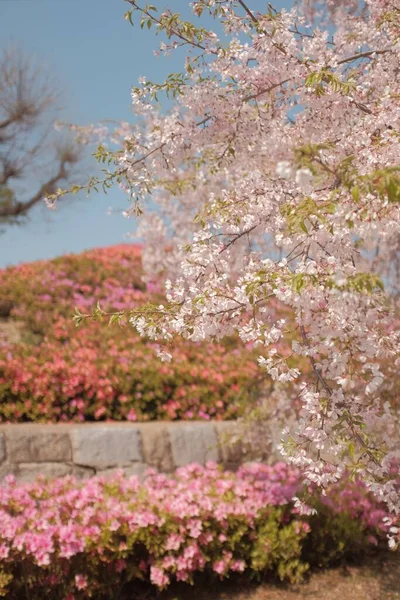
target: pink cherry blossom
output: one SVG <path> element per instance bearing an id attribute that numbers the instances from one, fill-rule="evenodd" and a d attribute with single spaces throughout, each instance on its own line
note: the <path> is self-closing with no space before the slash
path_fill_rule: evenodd
<path id="1" fill-rule="evenodd" d="M 398 444 L 399 416 L 395 398 L 389 392 L 398 376 L 400 339 L 396 289 L 399 273 L 400 207 L 400 129 L 399 26 L 398 11 L 391 0 L 367 0 L 361 12 L 352 0 L 328 3 L 330 26 L 315 0 L 298 3 L 290 10 L 260 12 L 250 3 L 203 0 L 193 3 L 194 15 L 214 14 L 224 35 L 194 25 L 188 38 L 187 25 L 176 16 L 172 30 L 169 14 L 148 10 L 132 0 L 130 18 L 141 17 L 167 38 L 158 52 L 167 54 L 179 47 L 188 50 L 182 73 L 159 85 L 143 78 L 131 93 L 137 121 L 131 125 L 123 124 L 110 134 L 117 151 L 106 154 L 116 167 L 107 174 L 107 182 L 116 180 L 134 202 L 128 216 L 144 210 L 137 232 L 145 241 L 143 258 L 147 281 L 164 280 L 167 299 L 144 309 L 134 306 L 126 313 L 139 334 L 170 346 L 177 335 L 196 343 L 238 334 L 243 342 L 260 349 L 260 363 L 288 400 L 284 415 L 298 402 L 280 450 L 303 472 L 306 480 L 324 487 L 338 480 L 347 468 L 356 471 L 379 498 L 385 498 L 392 512 L 400 512 L 400 495 L 390 466 L 399 459 Z M 157 98 L 165 92 L 175 98 L 169 110 L 161 111 Z M 163 349 L 160 357 L 169 360 L 169 350 Z"/>

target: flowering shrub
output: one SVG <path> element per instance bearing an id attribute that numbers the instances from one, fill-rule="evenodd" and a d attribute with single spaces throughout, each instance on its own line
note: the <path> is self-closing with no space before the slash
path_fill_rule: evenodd
<path id="1" fill-rule="evenodd" d="M 325 508 L 317 518 L 301 516 L 291 500 L 299 487 L 299 473 L 281 462 L 271 466 L 254 464 L 243 467 L 235 474 L 221 471 L 215 464 L 210 463 L 205 467 L 193 465 L 177 470 L 174 479 L 151 471 L 142 485 L 135 477 L 126 480 L 121 474 L 110 480 L 95 478 L 79 483 L 72 478 L 17 485 L 11 477 L 0 491 L 0 578 L 2 594 L 19 599 L 23 593 L 32 598 L 43 598 L 47 594 L 53 599 L 116 598 L 133 582 L 143 579 L 162 589 L 174 580 L 192 582 L 196 573 L 209 572 L 222 579 L 233 573 L 268 574 L 292 581 L 299 579 L 309 566 L 318 562 L 306 541 L 311 538 L 322 554 L 341 536 L 341 553 L 351 551 L 358 542 L 364 548 L 377 543 L 386 530 L 383 520 L 386 513 L 371 500 L 362 484 L 346 484 L 346 496 L 334 487 L 322 501 Z M 327 554 L 327 562 L 337 558 L 339 553 Z M 344 531 L 351 519 L 353 523 L 350 533 Z"/>
<path id="2" fill-rule="evenodd" d="M 241 414 L 244 406 L 256 393 L 265 376 L 260 373 L 250 352 L 233 341 L 213 346 L 177 341 L 171 351 L 175 359 L 171 364 L 161 363 L 156 356 L 156 343 L 143 340 L 134 330 L 116 327 L 112 329 L 92 324 L 81 330 L 75 328 L 72 319 L 74 306 L 85 310 L 99 301 L 105 310 L 119 310 L 160 294 L 154 284 L 144 285 L 141 278 L 140 248 L 131 244 L 89 251 L 82 254 L 13 267 L 0 271 L 3 306 L 8 306 L 9 318 L 24 322 L 24 343 L 0 346 L 0 421 L 52 421 L 180 419 L 232 418 Z"/>
<path id="3" fill-rule="evenodd" d="M 140 246 L 127 244 L 112 247 L 95 249 L 78 255 L 63 256 L 50 261 L 41 261 L 26 263 L 0 270 L 0 285 L 2 292 L 2 304 L 9 307 L 9 316 L 13 319 L 21 320 L 35 333 L 41 335 L 52 335 L 51 328 L 62 317 L 70 320 L 75 306 L 79 308 L 94 306 L 99 300 L 104 308 L 118 310 L 149 298 L 146 288 L 142 280 L 141 257 Z"/>
<path id="4" fill-rule="evenodd" d="M 317 511 L 310 516 L 310 532 L 305 543 L 305 551 L 309 561 L 319 566 L 327 566 L 340 558 L 357 556 L 369 545 L 378 545 L 379 537 L 373 532 L 388 529 L 386 512 L 369 496 L 365 492 L 365 486 L 361 481 L 351 482 L 345 479 L 339 484 L 332 486 L 326 496 L 317 494 L 313 501 L 313 508 Z M 360 519 L 361 519 L 365 528 L 360 528 Z"/>
<path id="5" fill-rule="evenodd" d="M 47 338 L 37 347 L 22 345 L 11 348 L 0 362 L 0 419 L 10 421 L 64 421 L 105 420 L 191 419 L 230 418 L 241 413 L 244 403 L 257 388 L 257 382 L 261 380 L 257 366 L 237 350 L 231 352 L 222 346 L 214 347 L 210 353 L 205 345 L 198 347 L 180 343 L 173 350 L 175 361 L 171 364 L 162 364 L 157 358 L 153 344 L 146 344 L 136 335 L 118 338 L 110 331 L 103 332 L 94 326 L 80 331 L 63 343 L 58 339 Z"/>

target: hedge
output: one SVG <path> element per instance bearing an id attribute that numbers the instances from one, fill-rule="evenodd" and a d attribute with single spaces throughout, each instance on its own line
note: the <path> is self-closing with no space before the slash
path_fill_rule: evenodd
<path id="1" fill-rule="evenodd" d="M 155 343 L 141 338 L 130 326 L 109 328 L 106 324 L 92 323 L 77 330 L 72 320 L 75 306 L 87 312 L 99 301 L 106 310 L 119 310 L 160 296 L 156 284 L 145 285 L 142 280 L 140 248 L 132 244 L 88 251 L 78 255 L 70 255 L 51 260 L 25 264 L 0 270 L 0 313 L 11 322 L 22 324 L 22 339 L 20 343 L 0 345 L 0 421 L 16 422 L 27 421 L 51 421 L 183 419 L 226 419 L 240 416 L 248 402 L 258 396 L 265 377 L 256 364 L 256 353 L 233 339 L 212 346 L 175 340 L 172 348 L 173 360 L 170 364 L 161 363 L 156 354 Z"/>
<path id="2" fill-rule="evenodd" d="M 293 495 L 302 494 L 299 473 L 281 462 L 271 466 L 256 463 L 242 467 L 236 474 L 221 471 L 217 465 L 210 463 L 205 467 L 192 465 L 179 469 L 171 478 L 151 471 L 143 483 L 135 477 L 126 480 L 121 473 L 109 480 L 99 477 L 80 482 L 70 478 L 17 485 L 11 476 L 0 490 L 0 592 L 10 598 L 74 600 L 92 597 L 98 599 L 128 598 L 138 581 L 146 581 L 161 590 L 176 581 L 192 582 L 199 573 L 219 580 L 239 572 L 245 577 L 268 577 L 297 582 L 312 565 L 329 564 L 377 545 L 386 535 L 385 511 L 366 491 L 362 483 L 342 481 L 328 490 L 325 497 L 313 491 L 306 514 L 293 501 Z M 310 514 L 313 507 L 318 507 L 318 514 Z"/>

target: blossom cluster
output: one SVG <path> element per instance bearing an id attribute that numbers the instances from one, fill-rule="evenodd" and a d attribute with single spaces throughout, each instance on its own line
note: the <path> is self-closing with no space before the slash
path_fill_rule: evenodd
<path id="1" fill-rule="evenodd" d="M 0 345 L 0 421 L 32 421 L 136 420 L 167 419 L 198 419 L 202 420 L 234 418 L 241 415 L 247 402 L 256 395 L 264 379 L 248 349 L 234 341 L 210 347 L 203 343 L 190 343 L 177 340 L 170 351 L 174 359 L 171 364 L 161 363 L 157 357 L 157 345 L 151 340 L 146 342 L 137 333 L 125 327 L 100 327 L 95 322 L 77 330 L 72 319 L 74 306 L 84 311 L 98 302 L 107 310 L 119 310 L 156 297 L 159 291 L 155 283 L 144 284 L 142 280 L 141 252 L 139 247 L 127 244 L 30 264 L 23 264 L 0 271 L 2 302 L 9 304 L 10 319 L 23 322 L 22 343 Z"/>
<path id="2" fill-rule="evenodd" d="M 163 589 L 174 581 L 192 582 L 194 575 L 207 571 L 222 579 L 233 573 L 267 574 L 295 581 L 313 564 L 317 564 L 328 547 L 330 561 L 336 560 L 347 553 L 378 544 L 388 529 L 384 519 L 388 515 L 370 496 L 361 482 L 343 483 L 341 487 L 333 487 L 323 498 L 313 492 L 310 502 L 322 504 L 326 510 L 318 512 L 318 520 L 313 516 L 302 516 L 291 500 L 295 493 L 301 493 L 300 473 L 281 462 L 271 466 L 255 463 L 244 466 L 236 473 L 222 472 L 215 463 L 206 466 L 192 465 L 179 469 L 171 478 L 150 470 L 143 484 L 135 477 L 127 479 L 121 473 L 108 480 L 98 477 L 79 483 L 70 477 L 18 485 L 11 476 L 0 489 L 0 585 L 2 594 L 18 597 L 18 593 L 40 594 L 61 600 L 76 600 L 89 597 L 112 598 L 140 579 Z M 322 554 L 318 557 L 311 551 L 317 545 Z M 306 544 L 310 536 L 314 540 L 311 548 Z"/>
<path id="3" fill-rule="evenodd" d="M 111 165 L 103 181 L 121 185 L 133 201 L 131 215 L 143 210 L 139 233 L 145 241 L 144 262 L 149 278 L 155 273 L 164 276 L 168 303 L 155 304 L 144 313 L 132 307 L 129 317 L 140 334 L 168 342 L 177 334 L 192 341 L 218 340 L 235 332 L 264 351 L 259 362 L 277 383 L 297 386 L 302 405 L 300 418 L 282 451 L 302 469 L 309 481 L 324 485 L 339 478 L 347 467 L 358 472 L 395 512 L 400 512 L 400 498 L 390 467 L 399 457 L 399 411 L 383 394 L 385 381 L 398 381 L 400 345 L 396 298 L 400 271 L 400 102 L 400 16 L 398 3 L 388 0 L 366 0 L 359 11 L 351 0 L 329 3 L 332 28 L 321 21 L 318 1 L 298 2 L 289 10 L 278 11 L 268 4 L 263 13 L 255 1 L 201 0 L 192 3 L 194 22 L 185 21 L 177 14 L 130 0 L 127 20 L 152 28 L 163 38 L 159 53 L 187 50 L 183 70 L 156 84 L 143 77 L 132 91 L 132 104 L 138 119 L 131 125 L 124 124 L 112 134 L 118 150 L 99 150 L 98 159 Z M 284 304 L 295 316 L 291 323 L 274 310 L 274 303 Z M 173 98 L 168 111 L 160 110 L 159 97 L 164 93 Z M 283 356 L 276 345 L 290 340 L 292 353 Z M 204 13 L 219 21 L 211 31 L 209 18 L 195 25 Z M 297 366 L 302 359 L 309 365 L 305 371 Z"/>

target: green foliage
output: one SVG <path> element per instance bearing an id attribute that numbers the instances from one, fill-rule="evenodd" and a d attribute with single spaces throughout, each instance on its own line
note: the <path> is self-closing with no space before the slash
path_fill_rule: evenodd
<path id="1" fill-rule="evenodd" d="M 350 558 L 361 558 L 371 541 L 374 545 L 377 541 L 373 541 L 372 533 L 355 513 L 362 511 L 362 503 L 357 505 L 357 499 L 352 499 L 354 506 L 352 511 L 348 509 L 338 512 L 332 509 L 332 500 L 327 504 L 317 494 L 312 503 L 317 513 L 309 517 L 310 533 L 304 541 L 302 553 L 303 558 L 306 557 L 310 564 L 317 567 L 327 567 Z M 342 501 L 335 498 L 339 506 Z"/>
<path id="2" fill-rule="evenodd" d="M 302 545 L 309 529 L 304 527 L 302 523 L 293 521 L 282 527 L 281 522 L 283 515 L 280 507 L 269 510 L 267 518 L 260 523 L 257 529 L 257 534 L 252 544 L 251 553 L 250 569 L 256 574 L 274 570 L 281 581 L 287 580 L 293 583 L 300 581 L 305 573 L 309 568 L 309 564 L 302 559 Z"/>
<path id="3" fill-rule="evenodd" d="M 166 10 L 159 14 L 156 5 L 149 4 L 139 8 L 135 0 L 127 0 L 133 7 L 125 13 L 125 19 L 132 25 L 134 25 L 133 15 L 134 11 L 139 12 L 140 16 L 139 24 L 141 29 L 155 27 L 156 33 L 164 32 L 169 39 L 175 35 L 185 42 L 189 43 L 200 44 L 208 35 L 208 31 L 202 27 L 196 27 L 192 22 L 181 19 L 180 13 L 174 13 L 169 10 Z"/>
<path id="4" fill-rule="evenodd" d="M 310 283 L 314 285 L 318 283 L 318 276 L 304 273 L 299 273 L 291 276 L 291 286 L 293 290 L 299 293 Z"/>
<path id="5" fill-rule="evenodd" d="M 362 293 L 366 293 L 371 294 L 378 291 L 384 291 L 384 285 L 380 277 L 372 273 L 359 273 L 355 276 L 347 278 L 347 283 L 345 289 L 353 290 Z"/>
<path id="6" fill-rule="evenodd" d="M 389 203 L 400 203 L 400 166 L 389 167 L 375 170 L 366 174 L 360 174 L 354 165 L 355 155 L 346 156 L 338 165 L 330 166 L 321 159 L 321 151 L 328 150 L 334 146 L 331 142 L 322 144 L 308 144 L 294 149 L 295 164 L 299 167 L 307 168 L 316 176 L 322 175 L 335 178 L 334 184 L 332 188 L 335 192 L 341 186 L 350 192 L 355 203 L 359 204 L 361 200 L 365 200 L 367 195 L 371 195 Z M 306 232 L 304 219 L 314 214 L 320 219 L 320 215 L 313 212 L 313 201 L 307 198 L 300 203 L 298 207 L 289 214 L 291 218 L 288 222 L 289 229 L 296 233 L 300 229 Z M 317 207 L 320 212 L 322 208 L 332 215 L 335 211 L 335 202 L 328 202 Z M 302 212 L 304 218 L 301 220 Z"/>
<path id="7" fill-rule="evenodd" d="M 148 99 L 158 101 L 160 92 L 164 92 L 168 98 L 172 97 L 175 98 L 182 94 L 182 88 L 188 80 L 186 76 L 182 73 L 169 73 L 164 82 L 160 84 L 155 83 L 151 81 L 146 81 L 142 87 L 134 87 L 133 90 L 136 94 L 141 95 L 147 91 Z"/>
<path id="8" fill-rule="evenodd" d="M 282 205 L 281 210 L 281 214 L 286 217 L 288 229 L 289 233 L 298 233 L 302 232 L 308 234 L 310 228 L 314 226 L 319 222 L 324 223 L 328 222 L 325 215 L 334 214 L 336 208 L 334 202 L 327 202 L 317 203 L 310 197 L 306 197 L 302 200 L 294 207 L 289 204 Z"/>
<path id="9" fill-rule="evenodd" d="M 9 593 L 9 589 L 8 589 L 13 580 L 13 576 L 11 573 L 7 572 L 8 570 L 1 567 L 0 568 L 0 597 L 4 597 L 8 595 Z"/>
<path id="10" fill-rule="evenodd" d="M 369 194 L 377 195 L 381 200 L 386 200 L 390 203 L 400 203 L 400 166 L 390 168 L 375 170 L 369 174 L 358 177 L 352 189 L 353 197 L 356 190 L 357 195 L 370 193 Z"/>
<path id="11" fill-rule="evenodd" d="M 332 278 L 327 278 L 324 283 L 330 289 L 334 288 L 366 294 L 370 294 L 381 291 L 384 291 L 384 285 L 380 277 L 372 273 L 359 273 L 356 275 L 347 277 L 344 283 L 336 283 Z M 291 287 L 298 293 L 308 285 L 317 285 L 321 280 L 316 275 L 304 273 L 298 273 L 291 276 Z"/>
<path id="12" fill-rule="evenodd" d="M 310 73 L 306 78 L 305 83 L 306 87 L 311 88 L 318 97 L 324 95 L 329 89 L 336 93 L 347 95 L 351 92 L 355 85 L 354 81 L 350 78 L 346 81 L 342 81 L 340 78 L 327 68 L 324 68 L 319 71 Z"/>

